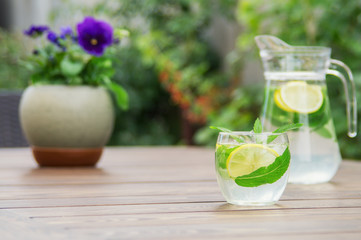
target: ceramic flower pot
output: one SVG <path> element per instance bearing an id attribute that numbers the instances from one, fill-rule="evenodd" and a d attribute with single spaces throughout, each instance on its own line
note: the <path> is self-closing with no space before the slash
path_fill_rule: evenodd
<path id="1" fill-rule="evenodd" d="M 94 166 L 98 161 L 102 153 L 103 148 L 110 136 L 113 128 L 114 120 L 114 114 L 112 101 L 110 96 L 106 90 L 101 87 L 79 86 L 45 85 L 28 87 L 23 94 L 20 103 L 20 122 L 26 138 L 31 146 L 35 158 L 40 166 Z"/>

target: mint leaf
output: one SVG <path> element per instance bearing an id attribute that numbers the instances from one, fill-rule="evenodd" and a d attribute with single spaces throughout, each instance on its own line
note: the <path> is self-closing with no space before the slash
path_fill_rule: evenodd
<path id="1" fill-rule="evenodd" d="M 229 175 L 227 169 L 227 160 L 230 155 L 233 151 L 239 147 L 239 145 L 231 145 L 225 144 L 223 145 L 217 145 L 216 152 L 215 151 L 216 162 L 215 160 L 216 167 L 216 171 L 222 179 L 232 181 L 232 179 Z"/>
<path id="2" fill-rule="evenodd" d="M 292 123 L 294 124 L 289 124 L 281 127 L 273 131 L 273 133 L 283 133 L 288 131 L 291 130 L 299 128 L 304 125 L 301 123 Z"/>
<path id="3" fill-rule="evenodd" d="M 262 133 L 262 125 L 260 120 L 258 119 L 260 118 L 257 118 L 254 124 L 253 131 L 255 133 Z"/>
<path id="4" fill-rule="evenodd" d="M 222 127 L 210 126 L 211 129 L 218 130 L 222 132 L 231 133 L 232 133 L 232 131 L 228 129 Z M 241 136 L 234 135 L 230 135 L 230 137 L 231 137 L 239 143 L 244 143 L 245 141 L 243 137 Z"/>
<path id="5" fill-rule="evenodd" d="M 228 158 L 232 151 L 233 151 L 240 146 L 221 145 L 216 149 L 216 159 L 218 160 L 217 163 L 217 169 L 219 168 L 226 169 L 226 162 Z"/>
<path id="6" fill-rule="evenodd" d="M 232 133 L 232 131 L 228 129 L 222 127 L 210 126 L 211 129 L 218 130 L 222 132 Z"/>
<path id="7" fill-rule="evenodd" d="M 288 132 L 286 131 L 297 129 L 304 125 L 301 123 L 293 123 L 295 124 L 290 124 L 283 126 L 279 128 L 272 132 L 275 133 L 281 133 Z M 267 138 L 267 143 L 270 143 L 279 136 L 276 135 L 272 135 Z"/>
<path id="8" fill-rule="evenodd" d="M 288 146 L 281 156 L 277 157 L 273 163 L 265 167 L 262 167 L 249 174 L 242 176 L 236 177 L 235 181 L 239 186 L 248 187 L 256 187 L 261 185 L 274 183 L 278 180 L 284 175 L 288 168 L 290 163 L 290 152 Z"/>
<path id="9" fill-rule="evenodd" d="M 330 119 L 328 122 L 319 128 L 313 129 L 313 133 L 314 132 L 325 138 L 334 139 L 336 139 L 335 133 L 333 129 L 332 121 Z"/>

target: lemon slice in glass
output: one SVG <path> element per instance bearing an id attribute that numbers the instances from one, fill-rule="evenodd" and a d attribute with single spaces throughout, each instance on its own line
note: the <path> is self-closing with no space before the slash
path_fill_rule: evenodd
<path id="1" fill-rule="evenodd" d="M 237 178 L 235 177 L 246 175 L 256 170 L 261 167 L 267 166 L 274 162 L 275 158 L 279 156 L 276 151 L 266 146 L 259 144 L 244 144 L 232 151 L 227 160 L 226 164 L 228 173 L 231 178 Z"/>
<path id="2" fill-rule="evenodd" d="M 323 103 L 323 96 L 322 91 L 320 86 L 308 84 L 302 81 L 291 81 L 285 85 L 280 88 L 279 93 L 280 101 L 285 107 L 289 111 L 300 113 L 305 113 L 307 114 L 315 112 L 320 109 Z"/>

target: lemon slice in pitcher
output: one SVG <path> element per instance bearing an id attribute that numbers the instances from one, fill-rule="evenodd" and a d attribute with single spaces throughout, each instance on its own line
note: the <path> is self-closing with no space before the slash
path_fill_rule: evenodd
<path id="1" fill-rule="evenodd" d="M 235 178 L 241 176 L 251 173 L 261 167 L 267 166 L 274 162 L 275 158 L 279 156 L 276 151 L 263 145 L 259 144 L 245 144 L 232 151 L 227 160 L 226 164 L 228 173 L 231 178 Z"/>
<path id="2" fill-rule="evenodd" d="M 286 111 L 291 111 L 299 113 L 305 113 L 307 114 L 315 112 L 320 109 L 323 103 L 323 96 L 322 91 L 320 86 L 308 84 L 302 81 L 293 81 L 288 83 L 280 88 L 279 93 L 280 101 L 284 104 L 285 108 L 284 110 L 289 109 Z"/>
<path id="3" fill-rule="evenodd" d="M 277 106 L 281 109 L 288 112 L 293 112 L 293 110 L 286 105 L 283 101 L 280 94 L 280 90 L 278 88 L 276 91 L 275 89 L 274 96 L 274 100 Z"/>

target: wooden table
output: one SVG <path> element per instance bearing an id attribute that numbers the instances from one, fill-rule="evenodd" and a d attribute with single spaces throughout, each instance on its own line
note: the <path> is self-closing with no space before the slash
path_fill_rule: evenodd
<path id="1" fill-rule="evenodd" d="M 70 169 L 38 168 L 33 160 L 29 149 L 0 149 L 0 239 L 77 239 L 247 239 L 343 239 L 361 239 L 361 162 L 344 161 L 337 175 L 331 183 L 314 185 L 288 185 L 283 197 L 277 205 L 265 207 L 242 207 L 226 204 L 217 185 L 214 168 L 214 154 L 212 149 L 177 147 L 132 147 L 128 148 L 107 148 L 97 168 Z"/>

